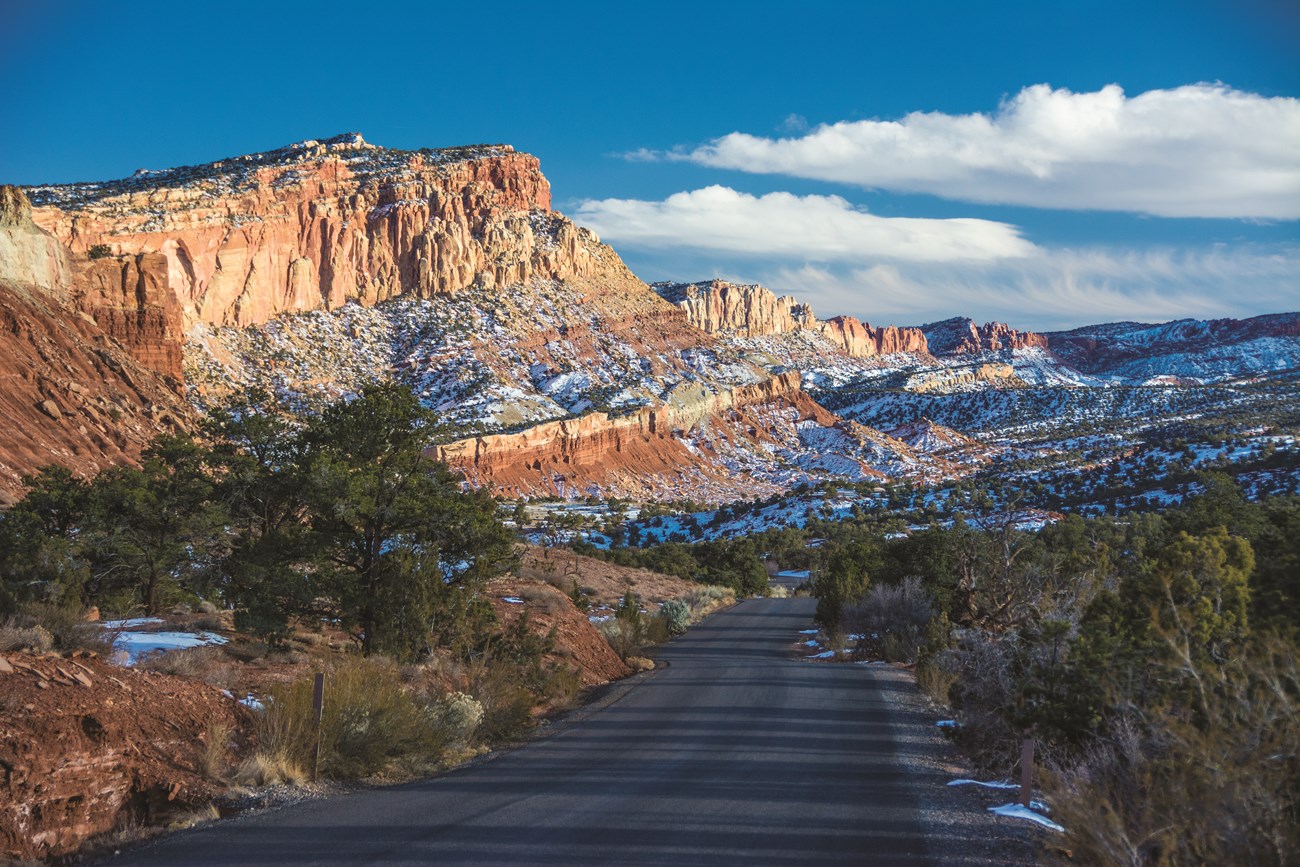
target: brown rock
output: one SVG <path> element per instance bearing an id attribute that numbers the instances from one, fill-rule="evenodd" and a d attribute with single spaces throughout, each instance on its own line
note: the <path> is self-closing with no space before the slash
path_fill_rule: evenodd
<path id="1" fill-rule="evenodd" d="M 22 667 L 44 678 L 10 677 L 3 682 L 5 699 L 25 711 L 7 715 L 0 732 L 0 768 L 4 769 L 0 791 L 0 860 L 59 859 L 73 854 L 86 839 L 116 829 L 124 821 L 157 822 L 180 810 L 197 808 L 218 793 L 195 769 L 201 765 L 204 733 L 213 722 L 230 727 L 239 749 L 247 750 L 254 722 L 251 713 L 213 687 L 180 678 L 125 669 L 115 670 L 99 660 L 87 660 L 73 668 L 69 661 L 24 655 Z M 51 687 L 51 682 L 73 684 L 76 688 Z"/>

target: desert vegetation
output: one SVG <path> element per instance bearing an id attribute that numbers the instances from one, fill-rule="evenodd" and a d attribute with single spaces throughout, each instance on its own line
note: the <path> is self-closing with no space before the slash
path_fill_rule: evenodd
<path id="1" fill-rule="evenodd" d="M 1122 520 L 1069 516 L 1034 533 L 1003 527 L 936 526 L 893 539 L 871 536 L 868 522 L 816 527 L 830 537 L 815 551 L 798 544 L 799 531 L 783 530 L 766 540 L 775 554 L 811 564 L 819 618 L 828 633 L 856 635 L 859 651 L 872 657 L 916 662 L 918 682 L 957 713 L 957 744 L 989 774 L 1011 775 L 1024 736 L 1036 738 L 1047 797 L 1066 832 L 1060 851 L 1064 863 L 1129 864 L 1289 864 L 1300 854 L 1300 704 L 1300 679 L 1295 664 L 1300 608 L 1300 500 L 1290 496 L 1250 503 L 1226 477 L 1205 476 L 1203 494 L 1164 514 L 1132 514 Z"/>
<path id="2" fill-rule="evenodd" d="M 115 467 L 88 481 L 54 466 L 29 479 L 26 498 L 0 517 L 0 650 L 109 652 L 114 634 L 84 620 L 88 608 L 116 618 L 194 610 L 194 625 L 236 633 L 229 645 L 174 650 L 142 661 L 148 669 L 232 688 L 240 662 L 280 663 L 284 675 L 267 688 L 256 753 L 216 774 L 227 782 L 297 781 L 309 776 L 311 669 L 324 670 L 330 699 L 322 730 L 320 774 L 343 779 L 421 773 L 482 744 L 515 740 L 534 722 L 538 708 L 563 706 L 578 693 L 573 671 L 548 659 L 555 642 L 523 618 L 502 623 L 484 592 L 485 583 L 515 565 L 515 541 L 490 494 L 463 491 L 445 467 L 424 457 L 437 423 L 406 388 L 381 384 L 298 422 L 258 410 L 256 397 L 216 414 L 197 436 L 168 435 L 155 440 L 136 467 Z"/>

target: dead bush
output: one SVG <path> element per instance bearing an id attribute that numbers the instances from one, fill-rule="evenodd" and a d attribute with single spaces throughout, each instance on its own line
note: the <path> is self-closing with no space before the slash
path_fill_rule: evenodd
<path id="1" fill-rule="evenodd" d="M 933 616 L 933 605 L 919 578 L 910 577 L 897 584 L 879 584 L 872 587 L 864 600 L 855 605 L 845 607 L 843 621 L 849 630 L 862 636 L 858 643 L 859 652 L 889 661 L 910 662 L 915 660 L 925 640 L 926 628 Z"/>
<path id="2" fill-rule="evenodd" d="M 505 665 L 492 665 L 485 662 L 477 662 L 469 667 L 469 690 L 471 695 L 480 705 L 482 713 L 478 731 L 482 740 L 490 743 L 516 741 L 532 724 L 532 711 L 535 704 L 534 696 L 515 672 Z"/>
<path id="3" fill-rule="evenodd" d="M 955 647 L 938 654 L 933 662 L 954 679 L 948 693 L 962 723 L 955 736 L 959 747 L 984 771 L 1006 774 L 1018 753 L 1022 735 L 1007 719 L 1006 711 L 1015 705 L 1017 692 L 1012 669 L 1014 636 L 998 639 L 976 631 L 960 637 Z"/>
<path id="4" fill-rule="evenodd" d="M 922 690 L 936 702 L 942 705 L 947 705 L 950 701 L 950 692 L 957 679 L 957 673 L 950 668 L 950 662 L 944 657 L 937 656 L 918 662 L 915 672 L 917 684 Z"/>
<path id="5" fill-rule="evenodd" d="M 520 588 L 518 595 L 538 611 L 549 614 L 556 614 L 568 608 L 570 603 L 566 595 L 557 588 L 546 584 L 541 585 L 526 585 Z"/>
<path id="6" fill-rule="evenodd" d="M 30 603 L 21 607 L 0 626 L 0 630 L 11 628 L 15 630 L 43 630 L 48 637 L 47 644 L 38 633 L 32 633 L 26 638 L 42 648 L 34 652 L 85 650 L 106 656 L 112 653 L 113 634 L 97 624 L 85 622 L 79 609 L 44 603 Z"/>
<path id="7" fill-rule="evenodd" d="M 711 585 L 704 585 L 694 589 L 683 599 L 690 611 L 690 619 L 692 623 L 697 622 L 717 609 L 734 604 L 736 600 L 735 592 L 730 588 Z"/>
<path id="8" fill-rule="evenodd" d="M 26 626 L 5 625 L 0 627 L 0 652 L 21 651 L 40 654 L 48 652 L 52 649 L 54 644 L 53 637 L 49 631 L 40 626 Z"/>
<path id="9" fill-rule="evenodd" d="M 189 648 L 182 648 L 149 655 L 139 662 L 138 668 L 170 675 L 201 680 L 216 686 L 227 687 L 234 678 L 234 670 L 223 648 L 218 646 L 201 646 Z"/>
<path id="10" fill-rule="evenodd" d="M 612 618 L 598 624 L 598 630 L 613 650 L 625 661 L 639 652 L 645 644 L 643 627 L 638 623 L 616 618 Z"/>
<path id="11" fill-rule="evenodd" d="M 1233 864 L 1279 867 L 1300 862 L 1300 677 L 1293 643 L 1274 638 L 1263 642 L 1254 652 L 1230 661 L 1221 668 L 1201 665 L 1195 672 L 1203 687 L 1205 700 L 1143 710 L 1130 706 L 1108 720 L 1104 735 L 1080 755 L 1057 764 L 1043 782 L 1058 821 L 1067 829 L 1064 848 L 1073 851 L 1073 863 L 1144 865 Z"/>

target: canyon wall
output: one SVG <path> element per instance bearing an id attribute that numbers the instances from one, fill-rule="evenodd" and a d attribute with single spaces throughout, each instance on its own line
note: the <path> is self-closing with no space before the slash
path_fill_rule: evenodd
<path id="1" fill-rule="evenodd" d="M 540 279 L 584 277 L 601 268 L 583 241 L 595 236 L 550 213 L 550 189 L 536 158 L 503 145 L 435 151 L 397 151 L 372 146 L 355 134 L 322 142 L 311 141 L 275 151 L 162 172 L 139 172 L 135 177 L 112 183 L 31 188 L 36 222 L 78 254 L 103 244 L 116 255 L 161 254 L 166 263 L 164 286 L 180 309 L 184 330 L 195 322 L 240 326 L 261 323 L 281 313 L 335 308 L 351 300 L 368 305 L 394 297 L 451 293 L 476 283 L 489 288 Z M 166 309 L 166 300 L 150 294 L 150 303 Z"/>
<path id="2" fill-rule="evenodd" d="M 653 287 L 661 296 L 679 306 L 693 325 L 710 334 L 724 334 L 740 337 L 786 334 L 802 330 L 820 334 L 839 350 L 852 357 L 870 357 L 898 353 L 927 354 L 929 350 L 925 335 L 918 329 L 892 326 L 874 327 L 851 316 L 838 316 L 828 320 L 818 320 L 809 305 L 799 302 L 792 296 L 777 296 L 767 288 L 756 284 L 735 284 L 720 280 L 692 283 L 656 283 Z"/>
<path id="3" fill-rule="evenodd" d="M 21 477 L 49 464 L 61 464 L 88 476 L 114 464 L 133 461 L 157 432 L 185 428 L 192 413 L 179 392 L 179 332 L 166 311 L 155 311 L 138 298 L 150 292 L 149 279 L 157 279 L 158 261 L 105 259 L 90 261 L 78 258 L 32 223 L 24 195 L 11 187 L 0 187 L 0 420 L 0 506 L 9 505 L 22 494 Z"/>

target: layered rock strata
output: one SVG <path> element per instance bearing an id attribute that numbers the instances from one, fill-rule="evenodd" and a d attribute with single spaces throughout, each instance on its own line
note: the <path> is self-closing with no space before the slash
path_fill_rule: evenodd
<path id="1" fill-rule="evenodd" d="M 161 431 L 185 427 L 191 414 L 179 391 L 179 335 L 168 313 L 139 302 L 140 293 L 149 293 L 149 274 L 156 273 L 157 261 L 107 259 L 91 261 L 77 257 L 32 223 L 25 196 L 12 188 L 0 187 L 0 420 L 0 507 L 21 496 L 21 477 L 49 464 L 60 464 L 89 475 L 114 464 L 133 461 L 148 442 Z"/>
<path id="2" fill-rule="evenodd" d="M 30 188 L 37 222 L 78 254 L 102 244 L 118 255 L 160 254 L 166 259 L 166 287 L 180 308 L 185 328 L 197 322 L 240 326 L 261 323 L 281 313 L 335 308 L 350 300 L 369 305 L 389 298 L 454 292 L 470 285 L 503 286 L 536 278 L 563 279 L 589 274 L 594 264 L 579 243 L 585 232 L 570 223 L 534 222 L 532 212 L 549 213 L 550 189 L 536 158 L 504 145 L 444 150 L 396 151 L 370 145 L 356 134 L 321 142 L 309 141 L 279 150 L 162 172 L 144 172 L 120 182 Z"/>
<path id="3" fill-rule="evenodd" d="M 829 427 L 840 421 L 801 391 L 799 373 L 791 371 L 755 385 L 738 387 L 721 393 L 707 394 L 691 388 L 664 404 L 615 418 L 605 413 L 590 413 L 580 418 L 539 424 L 523 432 L 470 438 L 432 449 L 432 456 L 458 470 L 475 486 L 489 486 L 504 494 L 580 496 L 594 490 L 655 498 L 659 481 L 691 474 L 724 479 L 728 472 L 684 437 L 689 431 L 715 425 L 714 434 L 722 437 L 741 436 L 761 442 L 765 431 L 744 412 L 749 407 L 779 403 L 803 418 Z"/>
<path id="4" fill-rule="evenodd" d="M 804 330 L 819 334 L 825 338 L 837 349 L 852 357 L 862 358 L 899 353 L 927 354 L 929 350 L 925 336 L 919 329 L 890 326 L 874 327 L 851 316 L 841 316 L 819 321 L 810 307 L 791 296 L 778 297 L 767 288 L 757 284 L 736 284 L 720 280 L 693 283 L 656 283 L 653 287 L 661 296 L 682 308 L 691 324 L 710 334 L 743 337 L 784 334 Z"/>

